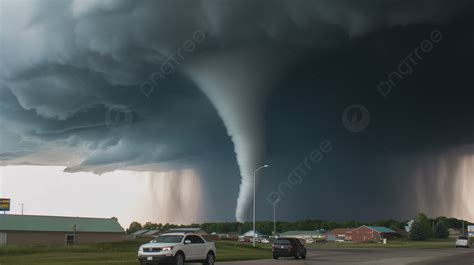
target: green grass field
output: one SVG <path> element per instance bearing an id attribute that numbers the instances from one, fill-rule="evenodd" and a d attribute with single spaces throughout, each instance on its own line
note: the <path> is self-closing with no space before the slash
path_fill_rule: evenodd
<path id="1" fill-rule="evenodd" d="M 146 241 L 131 241 L 127 242 L 104 244 L 89 244 L 66 247 L 0 247 L 0 265 L 29 265 L 33 264 L 42 265 L 64 265 L 68 264 L 83 265 L 113 265 L 134 264 L 138 265 L 136 255 L 138 247 Z M 353 242 L 308 244 L 307 247 L 311 249 L 350 248 L 454 248 L 454 240 L 406 241 L 408 240 L 390 240 L 386 245 L 378 243 L 357 243 Z M 241 243 L 229 241 L 216 241 L 217 251 L 217 261 L 228 261 L 258 259 L 267 259 L 271 258 L 270 244 L 259 244 L 257 248 L 253 248 L 250 243 Z"/>
<path id="2" fill-rule="evenodd" d="M 83 265 L 105 264 L 109 265 L 138 264 L 137 259 L 137 251 L 139 246 L 145 242 L 130 241 L 132 242 L 127 242 L 104 244 L 95 244 L 79 245 L 68 247 L 4 247 L 0 248 L 0 265 L 29 265 L 33 264 L 42 265 L 64 265 L 68 264 Z M 271 253 L 268 249 L 260 247 L 256 248 L 235 242 L 220 241 L 216 242 L 217 252 L 217 261 L 226 261 L 256 259 L 271 258 Z"/>

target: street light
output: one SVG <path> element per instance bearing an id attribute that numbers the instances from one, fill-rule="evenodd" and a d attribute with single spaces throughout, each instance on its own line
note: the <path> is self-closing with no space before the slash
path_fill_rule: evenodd
<path id="1" fill-rule="evenodd" d="M 273 202 L 273 210 L 274 224 L 274 228 L 273 232 L 274 231 L 273 233 L 275 237 L 276 235 L 276 207 L 277 203 L 281 200 L 278 198 Z"/>
<path id="2" fill-rule="evenodd" d="M 264 165 L 263 165 L 254 170 L 254 193 L 253 210 L 253 246 L 255 247 L 256 228 L 256 172 L 263 168 L 267 168 L 269 166 L 266 164 Z"/>

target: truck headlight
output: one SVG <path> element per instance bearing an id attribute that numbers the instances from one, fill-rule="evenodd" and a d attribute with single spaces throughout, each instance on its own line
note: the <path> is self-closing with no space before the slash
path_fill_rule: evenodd
<path id="1" fill-rule="evenodd" d="M 162 248 L 163 253 L 164 252 L 168 252 L 172 250 L 174 248 L 172 247 L 166 247 Z"/>

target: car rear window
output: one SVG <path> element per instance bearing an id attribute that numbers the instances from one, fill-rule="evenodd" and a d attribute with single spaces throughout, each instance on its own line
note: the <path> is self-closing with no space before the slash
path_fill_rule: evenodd
<path id="1" fill-rule="evenodd" d="M 469 239 L 468 238 L 467 236 L 459 236 L 458 239 L 465 240 Z"/>
<path id="2" fill-rule="evenodd" d="M 275 241 L 274 244 L 277 245 L 290 245 L 291 243 L 289 240 L 279 239 Z"/>

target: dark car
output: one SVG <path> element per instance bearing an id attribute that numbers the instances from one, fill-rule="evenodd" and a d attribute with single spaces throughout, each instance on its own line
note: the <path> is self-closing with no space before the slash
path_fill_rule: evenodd
<path id="1" fill-rule="evenodd" d="M 278 259 L 280 257 L 293 257 L 296 259 L 300 258 L 305 259 L 306 257 L 306 249 L 304 246 L 298 239 L 294 238 L 284 238 L 275 240 L 272 246 L 272 250 L 273 256 L 274 259 Z"/>

